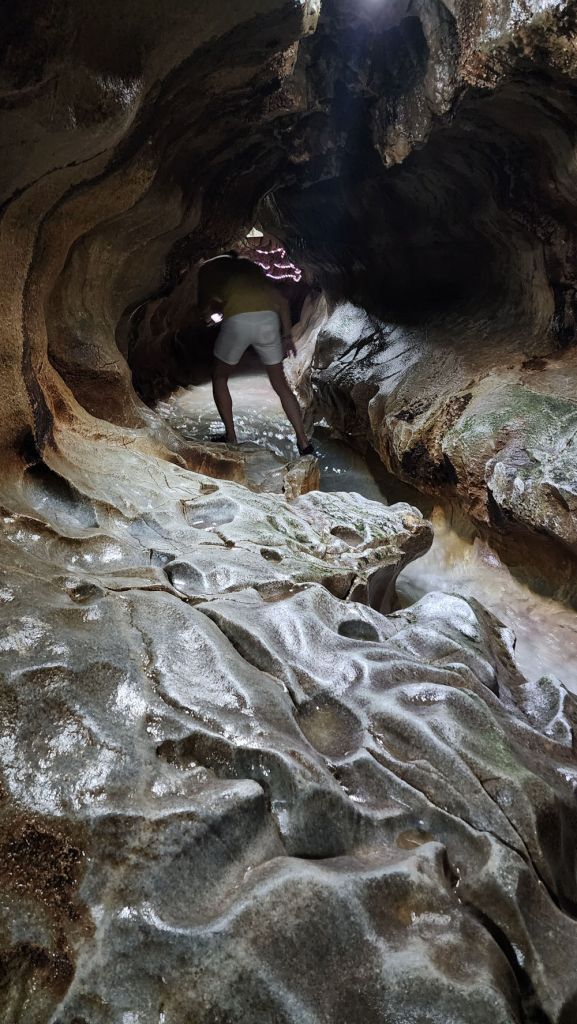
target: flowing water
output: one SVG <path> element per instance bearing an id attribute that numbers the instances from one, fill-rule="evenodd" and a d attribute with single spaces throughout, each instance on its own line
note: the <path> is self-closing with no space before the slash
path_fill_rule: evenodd
<path id="1" fill-rule="evenodd" d="M 332 437 L 328 428 L 316 428 L 314 439 L 321 470 L 321 489 L 328 491 L 355 491 L 370 499 L 387 503 L 405 499 L 418 506 L 433 523 L 436 537 L 428 554 L 409 565 L 400 575 L 397 588 L 401 602 L 406 605 L 434 590 L 474 597 L 513 630 L 517 638 L 516 656 L 521 669 L 530 681 L 549 673 L 556 675 L 570 690 L 577 693 L 577 613 L 553 600 L 538 595 L 516 580 L 491 548 L 478 538 L 466 540 L 452 527 L 445 511 L 414 490 L 405 488 L 388 478 L 376 458 L 367 460 L 343 442 Z M 286 422 L 276 396 L 263 376 L 250 375 L 233 379 L 231 385 L 239 443 L 248 442 L 260 444 L 293 461 L 297 454 L 290 425 Z M 211 388 L 209 384 L 179 392 L 160 408 L 175 429 L 187 439 L 205 440 L 223 431 L 212 400 Z"/>

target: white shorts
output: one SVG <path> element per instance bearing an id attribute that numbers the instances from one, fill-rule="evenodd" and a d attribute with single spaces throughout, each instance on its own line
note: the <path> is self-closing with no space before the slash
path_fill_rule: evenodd
<path id="1" fill-rule="evenodd" d="M 279 317 L 273 310 L 238 314 L 224 321 L 218 336 L 214 349 L 214 356 L 226 363 L 233 366 L 237 364 L 248 347 L 252 345 L 264 365 L 273 365 L 283 362 L 283 348 L 281 338 Z"/>

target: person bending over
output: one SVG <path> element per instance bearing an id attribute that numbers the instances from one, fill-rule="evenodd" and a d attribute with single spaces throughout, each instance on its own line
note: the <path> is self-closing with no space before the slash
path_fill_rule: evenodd
<path id="1" fill-rule="evenodd" d="M 258 265 L 233 253 L 210 259 L 201 266 L 199 273 L 198 302 L 201 313 L 208 320 L 219 311 L 224 321 L 215 344 L 213 374 L 213 393 L 216 406 L 225 428 L 225 440 L 229 443 L 237 443 L 230 391 L 228 385 L 229 376 L 248 347 L 252 345 L 266 369 L 271 385 L 279 397 L 285 414 L 295 430 L 300 455 L 314 454 L 314 450 L 306 436 L 300 407 L 287 382 L 282 364 L 287 355 L 297 353 L 293 342 L 289 304 Z"/>

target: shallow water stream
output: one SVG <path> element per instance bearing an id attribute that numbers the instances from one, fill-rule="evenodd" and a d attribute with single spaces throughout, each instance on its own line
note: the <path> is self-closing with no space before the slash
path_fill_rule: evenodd
<path id="1" fill-rule="evenodd" d="M 478 539 L 468 542 L 452 527 L 443 508 L 431 508 L 431 501 L 413 490 L 410 495 L 400 494 L 398 485 L 387 478 L 376 458 L 367 461 L 343 442 L 332 437 L 328 429 L 320 427 L 315 431 L 314 440 L 321 468 L 321 489 L 328 491 L 355 491 L 372 500 L 391 503 L 402 498 L 415 504 L 432 520 L 435 531 L 434 543 L 428 554 L 410 564 L 400 575 L 397 588 L 402 604 L 410 604 L 434 589 L 476 598 L 514 632 L 517 638 L 516 656 L 520 667 L 529 680 L 534 680 L 548 673 L 556 675 L 568 688 L 577 693 L 577 613 L 551 599 L 539 596 L 517 581 L 491 548 Z M 297 457 L 291 428 L 284 418 L 279 402 L 264 377 L 251 375 L 233 379 L 231 384 L 239 442 L 258 443 L 291 460 Z M 205 440 L 223 430 L 212 401 L 211 388 L 209 384 L 179 392 L 160 407 L 174 428 L 187 439 Z"/>

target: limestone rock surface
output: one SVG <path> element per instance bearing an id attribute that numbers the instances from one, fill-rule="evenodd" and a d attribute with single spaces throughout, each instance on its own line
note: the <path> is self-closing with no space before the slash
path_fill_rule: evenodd
<path id="1" fill-rule="evenodd" d="M 228 445 L 218 443 L 195 441 L 188 441 L 180 450 L 188 469 L 218 479 L 234 481 L 256 492 L 284 493 L 289 500 L 319 488 L 319 467 L 315 456 L 308 456 L 288 463 L 270 450 L 256 444 Z"/>
<path id="2" fill-rule="evenodd" d="M 308 494 L 291 503 L 127 452 L 87 466 L 83 492 L 45 468 L 31 471 L 20 486 L 18 511 L 2 518 L 1 738 L 3 871 L 1 888 L 3 1020 L 21 1024 L 239 1022 L 440 1022 L 572 1021 L 577 999 L 573 962 L 577 950 L 575 701 L 553 678 L 528 687 L 514 665 L 512 635 L 481 608 L 456 597 L 432 594 L 410 609 L 386 616 L 353 598 L 384 600 L 373 574 L 389 577 L 430 543 L 430 529 L 415 510 L 403 505 L 387 508 L 351 495 Z"/>
<path id="3" fill-rule="evenodd" d="M 310 494 L 288 503 L 283 496 L 254 494 L 243 486 L 213 479 L 122 446 L 116 449 L 61 431 L 52 468 L 38 461 L 4 488 L 2 524 L 1 744 L 3 879 L 1 905 L 3 1020 L 12 1022 L 125 1020 L 125 1013 L 148 1015 L 183 1022 L 203 1007 L 207 1022 L 218 1014 L 218 995 L 184 992 L 171 1007 L 164 994 L 173 971 L 175 986 L 186 946 L 161 937 L 177 923 L 181 899 L 195 906 L 194 916 L 213 918 L 249 868 L 284 852 L 261 785 L 252 780 L 252 771 L 207 767 L 188 772 L 172 754 L 194 719 L 232 741 L 243 721 L 250 735 L 264 734 L 266 715 L 299 744 L 283 684 L 247 665 L 226 636 L 193 606 L 239 591 L 261 595 L 265 607 L 280 608 L 286 597 L 317 584 L 346 599 L 357 593 L 386 607 L 399 568 L 430 545 L 431 527 L 409 505 L 388 509 L 355 496 Z M 151 894 L 158 885 L 178 916 L 161 924 L 148 955 L 141 925 L 131 930 L 135 912 L 165 913 Z M 241 1013 L 252 1013 L 250 998 L 240 996 Z M 218 972 L 219 955 L 209 955 L 213 971 Z"/>
<path id="4" fill-rule="evenodd" d="M 471 328 L 449 334 L 445 328 L 411 329 L 384 324 L 348 303 L 329 314 L 317 338 L 311 377 L 317 418 L 323 416 L 338 430 L 362 442 L 370 442 L 391 474 L 460 506 L 478 528 L 504 550 L 510 562 L 531 565 L 543 590 L 565 589 L 565 595 L 574 598 L 577 563 L 577 401 L 577 362 L 574 350 L 540 356 L 526 343 L 488 334 L 477 336 Z"/>
<path id="5" fill-rule="evenodd" d="M 236 456 L 186 447 L 135 394 L 128 363 L 146 398 L 173 387 L 195 370 L 194 265 L 262 219 L 330 300 L 346 297 L 364 308 L 363 321 L 403 324 L 395 357 L 404 360 L 402 332 L 413 324 L 426 362 L 464 370 L 452 398 L 476 379 L 477 425 L 463 447 L 464 406 L 436 436 L 461 479 L 494 460 L 488 480 L 501 513 L 570 547 L 574 489 L 568 480 L 573 398 L 562 390 L 575 327 L 575 13 L 565 2 L 361 3 L 349 0 L 242 0 L 233 2 L 26 2 L 4 4 L 0 50 L 1 461 L 0 600 L 0 1019 L 7 1024 L 570 1024 L 577 1018 L 575 702 L 552 676 L 530 686 L 515 669 L 512 635 L 475 603 L 433 594 L 403 612 L 391 612 L 395 574 L 430 544 L 431 527 L 407 504 L 387 509 L 354 495 L 257 493 Z M 536 403 L 544 407 L 522 453 L 497 422 L 490 372 L 501 347 L 515 371 L 498 370 L 504 402 L 529 425 Z M 353 315 L 350 338 L 365 376 L 351 383 L 348 409 L 369 419 L 369 402 L 381 393 Z M 428 412 L 408 385 L 391 413 L 408 437 Z M 455 340 L 455 355 L 425 348 L 433 319 Z M 551 390 L 540 389 L 525 357 L 549 359 Z M 471 372 L 456 335 L 482 354 Z M 347 365 L 346 343 L 326 363 Z M 143 352 L 140 316 L 153 327 Z M 302 482 L 284 479 L 285 493 L 306 489 Z M 557 450 L 561 422 L 568 451 Z M 434 402 L 444 394 L 438 369 Z"/>

